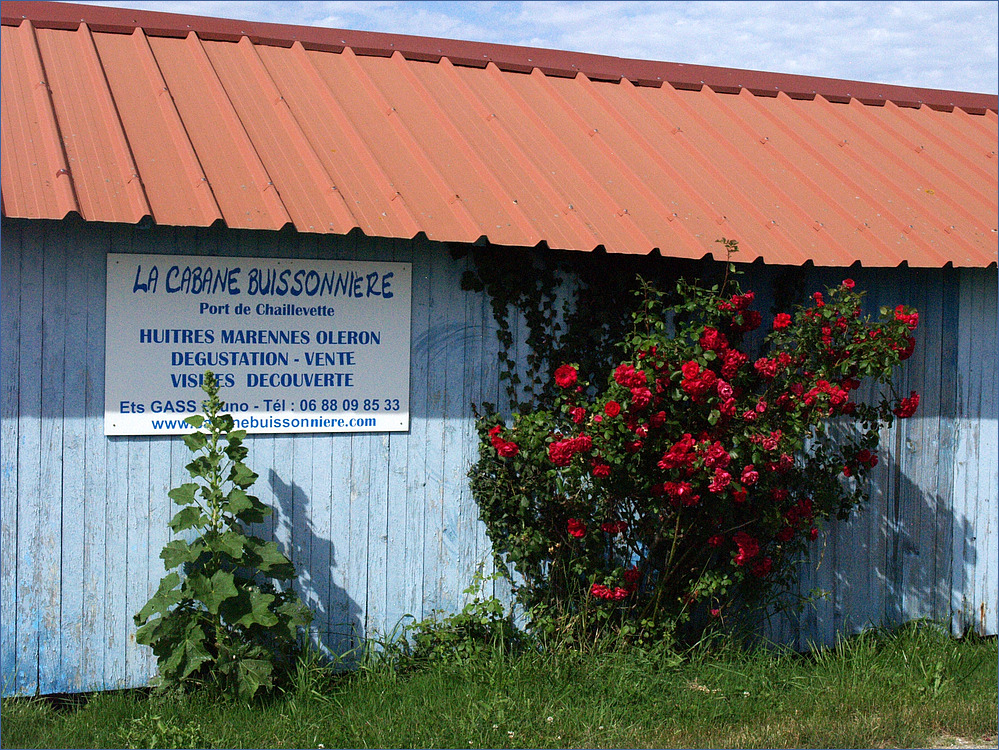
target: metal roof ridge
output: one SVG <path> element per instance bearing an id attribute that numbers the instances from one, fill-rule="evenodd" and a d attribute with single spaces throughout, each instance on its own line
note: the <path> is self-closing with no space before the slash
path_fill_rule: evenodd
<path id="1" fill-rule="evenodd" d="M 129 33 L 140 27 L 147 36 L 185 36 L 194 30 L 203 41 L 237 41 L 246 35 L 254 44 L 288 47 L 298 40 L 305 48 L 338 53 L 349 46 L 355 55 L 388 57 L 397 51 L 408 60 L 436 62 L 445 57 L 458 66 L 484 67 L 491 62 L 503 71 L 529 73 L 536 67 L 547 76 L 572 77 L 582 72 L 591 80 L 618 82 L 624 78 L 636 85 L 659 87 L 665 82 L 678 89 L 697 90 L 706 85 L 717 93 L 737 93 L 744 88 L 758 96 L 776 96 L 779 91 L 798 99 L 811 99 L 818 95 L 832 102 L 846 102 L 854 98 L 865 104 L 879 106 L 890 100 L 897 106 L 915 108 L 923 105 L 948 112 L 956 107 L 974 115 L 999 110 L 999 95 L 943 90 L 780 73 L 627 58 L 568 51 L 375 32 L 255 22 L 41 0 L 4 0 L 0 9 L 0 23 L 13 26 L 29 19 L 36 27 L 75 30 L 84 21 L 93 32 Z"/>

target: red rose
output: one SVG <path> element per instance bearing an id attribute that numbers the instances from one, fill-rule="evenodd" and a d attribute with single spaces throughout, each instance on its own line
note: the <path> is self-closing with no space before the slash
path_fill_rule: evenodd
<path id="1" fill-rule="evenodd" d="M 514 443 L 510 441 L 503 441 L 496 447 L 498 454 L 502 457 L 515 457 L 519 452 L 519 447 Z"/>
<path id="2" fill-rule="evenodd" d="M 706 351 L 710 350 L 718 352 L 724 351 L 728 346 L 728 342 L 726 336 L 713 327 L 708 326 L 704 326 L 702 335 L 699 340 L 699 345 Z"/>
<path id="3" fill-rule="evenodd" d="M 574 423 L 579 424 L 583 422 L 585 417 L 585 409 L 582 407 L 575 407 L 570 410 L 571 419 Z"/>
<path id="4" fill-rule="evenodd" d="M 917 328 L 919 316 L 917 311 L 909 314 L 905 313 L 905 306 L 900 304 L 895 308 L 895 319 L 906 323 L 911 330 Z"/>
<path id="5" fill-rule="evenodd" d="M 774 317 L 773 328 L 776 330 L 787 328 L 791 324 L 792 320 L 791 316 L 786 313 L 780 313 Z"/>
<path id="6" fill-rule="evenodd" d="M 733 535 L 733 540 L 739 549 L 734 559 L 736 565 L 743 565 L 759 553 L 759 545 L 756 539 L 745 532 L 740 531 Z"/>
<path id="7" fill-rule="evenodd" d="M 555 370 L 554 378 L 557 385 L 562 388 L 567 388 L 573 385 L 577 382 L 578 374 L 576 369 L 570 365 L 563 365 Z"/>
<path id="8" fill-rule="evenodd" d="M 901 399 L 899 406 L 892 411 L 898 418 L 907 418 L 912 416 L 917 409 L 920 398 L 916 391 L 912 391 L 909 397 Z"/>
<path id="9" fill-rule="evenodd" d="M 853 289 L 855 286 L 855 282 L 851 279 L 843 279 L 842 286 L 848 289 Z"/>
<path id="10" fill-rule="evenodd" d="M 557 441 L 549 444 L 548 451 L 549 457 L 553 464 L 560 467 L 568 466 L 575 454 L 574 445 L 569 441 Z"/>
<path id="11" fill-rule="evenodd" d="M 643 409 L 651 403 L 652 397 L 650 389 L 646 387 L 633 387 L 631 390 L 631 404 L 637 409 Z"/>
<path id="12" fill-rule="evenodd" d="M 592 465 L 592 475 L 595 477 L 600 477 L 605 478 L 610 476 L 610 465 L 605 463 L 594 461 Z"/>
<path id="13" fill-rule="evenodd" d="M 700 365 L 694 361 L 689 361 L 681 366 L 681 371 L 685 379 L 691 379 L 696 378 L 700 371 Z"/>
<path id="14" fill-rule="evenodd" d="M 586 527 L 580 519 L 573 518 L 569 518 L 567 522 L 568 533 L 575 538 L 580 538 L 584 536 L 586 532 Z"/>
<path id="15" fill-rule="evenodd" d="M 761 578 L 765 577 L 772 570 L 772 559 L 769 557 L 765 557 L 752 564 L 751 571 L 754 576 Z"/>
<path id="16" fill-rule="evenodd" d="M 605 413 L 610 417 L 615 417 L 620 414 L 621 410 L 620 404 L 612 400 L 607 402 L 604 409 Z"/>

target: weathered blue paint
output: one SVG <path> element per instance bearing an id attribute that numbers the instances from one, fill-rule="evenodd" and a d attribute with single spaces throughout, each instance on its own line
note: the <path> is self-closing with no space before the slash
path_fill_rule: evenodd
<path id="1" fill-rule="evenodd" d="M 0 358 L 2 559 L 0 563 L 0 644 L 4 695 L 117 688 L 145 684 L 156 667 L 148 649 L 135 644 L 132 617 L 154 590 L 164 571 L 157 554 L 170 537 L 168 489 L 186 480 L 187 451 L 172 438 L 110 438 L 103 436 L 105 263 L 107 252 L 178 253 L 412 261 L 413 265 L 411 428 L 408 433 L 348 435 L 260 436 L 249 438 L 250 464 L 261 473 L 255 490 L 276 512 L 257 531 L 282 543 L 301 571 L 300 592 L 316 614 L 313 633 L 326 646 L 340 654 L 364 638 L 386 636 L 405 618 L 458 608 L 476 567 L 492 572 L 488 543 L 465 477 L 476 451 L 471 403 L 502 402 L 505 390 L 498 377 L 496 325 L 487 298 L 458 288 L 468 259 L 457 260 L 439 243 L 213 229 L 151 228 L 67 222 L 4 221 L 0 259 Z M 797 617 L 775 617 L 770 634 L 798 646 L 831 642 L 837 634 L 923 616 L 951 622 L 955 631 L 996 632 L 997 558 L 996 271 L 992 270 L 873 270 L 809 271 L 809 288 L 836 283 L 847 274 L 869 293 L 870 308 L 907 300 L 921 311 L 918 346 L 897 386 L 922 393 L 920 411 L 883 435 L 887 453 L 875 473 L 870 507 L 850 521 L 824 532 L 806 565 L 801 589 L 825 588 L 831 595 Z M 746 270 L 761 310 L 769 310 L 778 269 L 752 266 Z M 518 359 L 527 357 L 526 326 L 514 318 L 512 329 Z M 510 588 L 500 581 L 490 589 L 505 597 Z"/>

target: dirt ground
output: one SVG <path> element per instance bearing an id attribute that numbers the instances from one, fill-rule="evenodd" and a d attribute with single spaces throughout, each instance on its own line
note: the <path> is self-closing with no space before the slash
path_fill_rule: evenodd
<path id="1" fill-rule="evenodd" d="M 950 735 L 943 735 L 938 738 L 937 743 L 930 746 L 935 749 L 954 749 L 959 748 L 963 750 L 981 749 L 985 750 L 989 749 L 996 750 L 999 743 L 999 738 L 995 737 L 984 737 L 974 738 L 958 737 Z"/>

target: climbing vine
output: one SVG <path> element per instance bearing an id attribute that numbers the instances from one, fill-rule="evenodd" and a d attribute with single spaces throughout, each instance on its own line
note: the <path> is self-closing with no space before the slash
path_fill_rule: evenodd
<path id="1" fill-rule="evenodd" d="M 471 262 L 462 279 L 462 290 L 487 293 L 497 326 L 499 378 L 504 385 L 508 408 L 514 411 L 550 404 L 555 396 L 550 375 L 553 363 L 578 361 L 581 377 L 592 381 L 613 359 L 612 343 L 630 329 L 633 298 L 639 276 L 663 289 L 674 289 L 678 278 L 721 279 L 726 264 L 646 256 L 618 256 L 611 265 L 604 252 L 580 253 L 523 249 L 470 248 L 452 249 L 455 258 L 468 256 Z M 517 315 L 526 327 L 527 355 L 518 362 L 514 326 Z M 495 405 L 485 404 L 488 411 Z"/>

